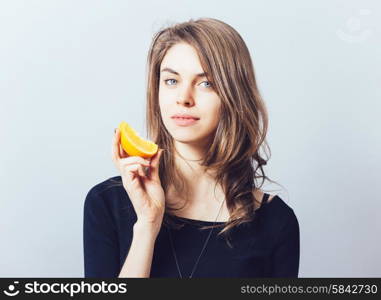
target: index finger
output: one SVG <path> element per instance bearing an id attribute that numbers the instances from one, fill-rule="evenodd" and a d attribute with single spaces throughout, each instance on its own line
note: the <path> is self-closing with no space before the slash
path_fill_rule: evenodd
<path id="1" fill-rule="evenodd" d="M 119 150 L 120 132 L 118 128 L 117 128 L 113 138 L 112 145 L 112 158 L 118 161 L 121 157 L 120 156 Z"/>

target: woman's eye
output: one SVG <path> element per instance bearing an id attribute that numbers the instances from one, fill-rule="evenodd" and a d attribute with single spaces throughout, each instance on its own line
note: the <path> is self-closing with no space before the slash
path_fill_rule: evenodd
<path id="1" fill-rule="evenodd" d="M 204 83 L 208 83 L 210 85 L 205 87 L 211 87 L 212 86 L 211 82 L 207 81 L 205 81 L 200 84 Z"/>
<path id="2" fill-rule="evenodd" d="M 172 80 L 177 81 L 174 79 L 166 79 L 168 80 L 164 80 L 165 84 L 167 84 L 168 86 L 168 83 L 167 82 Z M 169 84 L 169 85 L 173 85 L 171 84 Z"/>

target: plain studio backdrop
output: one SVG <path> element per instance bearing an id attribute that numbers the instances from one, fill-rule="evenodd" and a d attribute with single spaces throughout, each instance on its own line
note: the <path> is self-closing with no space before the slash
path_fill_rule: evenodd
<path id="1" fill-rule="evenodd" d="M 268 176 L 284 186 L 266 185 L 265 189 L 274 190 L 294 209 L 299 221 L 301 238 L 300 277 L 381 277 L 381 179 L 381 145 L 379 116 L 381 112 L 381 3 L 377 1 L 166 1 L 27 1 L 9 0 L 0 2 L 0 204 L 0 277 L 83 277 L 83 207 L 86 194 L 95 184 L 119 174 L 111 160 L 111 143 L 114 130 L 122 120 L 127 121 L 145 137 L 146 56 L 153 34 L 164 26 L 202 17 L 217 18 L 233 26 L 243 37 L 251 53 L 260 90 L 268 107 L 270 120 L 268 138 L 272 154 L 265 171 Z"/>

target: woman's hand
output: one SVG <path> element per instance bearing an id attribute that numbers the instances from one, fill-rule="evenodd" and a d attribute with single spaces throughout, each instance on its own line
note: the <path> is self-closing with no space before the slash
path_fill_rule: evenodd
<path id="1" fill-rule="evenodd" d="M 117 127 L 112 142 L 112 159 L 116 167 L 121 174 L 123 185 L 132 203 L 137 216 L 137 223 L 141 227 L 146 227 L 153 231 L 157 234 L 160 229 L 165 209 L 165 194 L 159 176 L 159 165 L 160 159 L 163 149 L 161 149 L 151 158 L 147 159 L 137 156 L 130 156 L 122 149 L 120 142 L 120 131 Z M 147 174 L 145 174 L 143 167 L 149 167 Z"/>

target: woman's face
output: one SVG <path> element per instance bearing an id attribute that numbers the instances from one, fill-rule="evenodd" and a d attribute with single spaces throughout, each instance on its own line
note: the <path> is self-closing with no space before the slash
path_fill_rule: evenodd
<path id="1" fill-rule="evenodd" d="M 206 75 L 201 75 L 204 71 L 200 63 L 196 50 L 188 44 L 184 43 L 178 43 L 170 48 L 167 52 L 160 66 L 159 103 L 162 118 L 165 126 L 176 142 L 186 143 L 200 145 L 207 143 L 213 134 L 219 122 L 221 101 L 215 91 L 212 83 L 208 81 Z M 187 114 L 199 118 L 196 120 L 186 120 L 172 117 L 177 114 Z"/>

